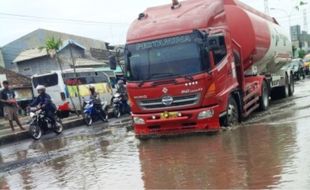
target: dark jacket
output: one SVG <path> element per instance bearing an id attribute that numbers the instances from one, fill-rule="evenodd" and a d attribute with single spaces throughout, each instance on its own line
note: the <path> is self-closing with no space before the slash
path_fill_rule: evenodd
<path id="1" fill-rule="evenodd" d="M 48 94 L 44 93 L 40 95 L 29 105 L 32 107 L 40 105 L 44 111 L 52 111 L 52 112 L 56 111 L 56 107 L 53 103 L 50 96 Z"/>

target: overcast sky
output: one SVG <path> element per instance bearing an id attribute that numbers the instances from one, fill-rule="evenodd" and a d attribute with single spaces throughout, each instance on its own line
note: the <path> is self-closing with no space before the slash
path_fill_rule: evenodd
<path id="1" fill-rule="evenodd" d="M 170 0 L 83 0 L 0 0 L 0 47 L 36 29 L 41 28 L 85 36 L 117 44 L 125 43 L 126 31 L 131 21 L 136 18 L 139 13 L 143 11 L 147 7 L 163 4 L 172 2 Z M 291 14 L 291 21 L 292 25 L 297 23 L 303 25 L 303 11 L 299 12 L 293 8 L 297 0 L 269 0 L 269 8 L 275 7 L 279 10 L 271 10 L 270 14 L 278 19 L 278 20 L 288 31 L 289 25 L 288 15 Z M 242 1 L 259 10 L 264 11 L 264 0 L 242 0 Z M 97 21 L 90 23 L 81 21 Z M 14 15 L 27 15 L 25 16 L 13 16 Z M 71 23 L 68 19 L 74 20 Z M 304 6 L 308 8 L 310 5 Z M 34 16 L 31 18 L 26 16 Z M 5 15 L 7 14 L 14 14 L 12 15 Z M 60 18 L 58 19 L 51 19 L 53 18 Z"/>

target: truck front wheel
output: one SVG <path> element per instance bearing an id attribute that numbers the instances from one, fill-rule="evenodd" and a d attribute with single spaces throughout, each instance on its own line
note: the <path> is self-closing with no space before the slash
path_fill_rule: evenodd
<path id="1" fill-rule="evenodd" d="M 229 99 L 228 106 L 227 105 L 226 115 L 224 116 L 220 119 L 221 123 L 222 126 L 227 127 L 231 127 L 239 123 L 240 116 L 239 113 L 238 105 L 235 99 L 231 96 Z"/>

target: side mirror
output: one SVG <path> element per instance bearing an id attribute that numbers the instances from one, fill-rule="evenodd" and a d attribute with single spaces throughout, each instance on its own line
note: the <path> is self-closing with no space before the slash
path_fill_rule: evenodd
<path id="1" fill-rule="evenodd" d="M 207 42 L 207 48 L 210 50 L 216 50 L 222 47 L 225 43 L 225 41 L 224 36 L 209 36 Z"/>
<path id="2" fill-rule="evenodd" d="M 109 63 L 111 71 L 112 70 L 116 70 L 117 64 L 116 58 L 115 55 L 111 55 L 109 58 Z"/>

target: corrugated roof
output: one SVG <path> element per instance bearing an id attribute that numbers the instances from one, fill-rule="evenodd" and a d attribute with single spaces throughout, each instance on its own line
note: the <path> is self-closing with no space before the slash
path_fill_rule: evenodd
<path id="1" fill-rule="evenodd" d="M 26 50 L 20 53 L 13 61 L 13 63 L 17 63 L 23 61 L 30 60 L 41 57 L 47 56 L 48 54 L 46 50 L 47 49 L 43 49 L 35 48 L 36 49 L 32 49 Z"/>
<path id="2" fill-rule="evenodd" d="M 91 59 L 77 58 L 75 62 L 77 68 L 78 67 L 94 66 L 102 66 L 104 67 L 108 66 L 105 62 L 101 61 L 93 60 Z"/>
<path id="3" fill-rule="evenodd" d="M 21 52 L 13 61 L 13 63 L 16 63 L 24 61 L 31 60 L 37 58 L 43 57 L 48 55 L 48 54 L 45 48 L 32 48 L 34 49 L 29 49 Z M 71 40 L 66 40 L 63 44 L 58 51 L 59 52 L 61 51 L 70 44 L 74 45 L 80 48 L 85 50 L 85 47 L 76 42 L 77 41 Z"/>

